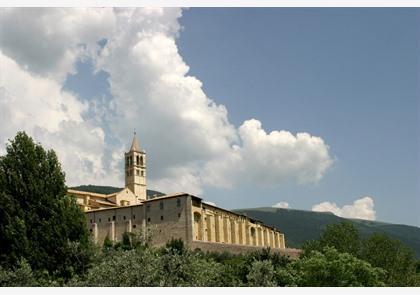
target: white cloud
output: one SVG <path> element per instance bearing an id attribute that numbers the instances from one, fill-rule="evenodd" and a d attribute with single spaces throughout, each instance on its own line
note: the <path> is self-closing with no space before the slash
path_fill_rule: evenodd
<path id="1" fill-rule="evenodd" d="M 241 181 L 245 181 L 254 184 L 258 184 L 264 186 L 274 186 L 280 183 L 291 179 L 303 183 L 315 183 L 319 181 L 333 162 L 328 152 L 329 148 L 320 137 L 316 137 L 306 133 L 300 133 L 294 135 L 287 131 L 273 131 L 268 134 L 262 129 L 261 122 L 255 119 L 245 121 L 239 128 L 238 133 L 241 141 L 241 145 L 234 145 L 229 153 L 223 155 L 215 161 L 211 161 L 207 165 L 208 180 L 211 184 L 229 187 Z"/>
<path id="2" fill-rule="evenodd" d="M 24 130 L 47 148 L 53 148 L 57 153 L 67 175 L 67 181 L 72 184 L 83 183 L 88 179 L 96 179 L 98 183 L 101 179 L 112 180 L 106 177 L 107 173 L 101 163 L 104 149 L 104 131 L 87 120 L 83 119 L 83 114 L 87 109 L 87 105 L 81 102 L 72 94 L 61 90 L 61 86 L 54 80 L 33 75 L 23 69 L 14 61 L 0 51 L 0 61 L 2 72 L 0 76 L 0 116 L 5 124 L 0 124 L 0 140 L 1 144 L 0 151 L 4 153 L 7 140 L 13 138 L 18 131 Z"/>
<path id="3" fill-rule="evenodd" d="M 0 110 L 10 123 L 0 131 L 0 139 L 11 138 L 18 129 L 28 130 L 48 145 L 58 150 L 64 162 L 68 180 L 73 184 L 94 183 L 121 185 L 123 152 L 130 142 L 133 128 L 137 130 L 142 146 L 148 152 L 148 182 L 150 187 L 169 193 L 179 191 L 184 191 L 200 195 L 204 186 L 231 187 L 246 183 L 250 185 L 276 186 L 286 181 L 296 181 L 300 183 L 315 183 L 321 179 L 332 163 L 328 147 L 321 138 L 305 133 L 292 134 L 287 131 L 274 131 L 267 133 L 257 119 L 246 120 L 238 129 L 229 122 L 227 109 L 206 96 L 199 79 L 188 74 L 189 68 L 179 53 L 176 40 L 180 30 L 179 20 L 183 11 L 178 8 L 145 8 L 135 9 L 6 9 L 0 15 L 0 48 L 3 52 L 3 57 L 23 78 L 19 79 L 12 75 L 1 81 L 2 95 L 0 103 L 6 106 Z M 93 59 L 96 69 L 108 72 L 112 100 L 105 104 L 97 101 L 86 104 L 80 102 L 75 95 L 61 90 L 63 78 L 69 72 L 73 71 L 76 59 L 88 56 Z M 105 47 L 100 50 L 96 43 L 103 38 L 108 38 Z M 94 119 L 84 115 L 88 112 L 94 112 Z"/>
<path id="4" fill-rule="evenodd" d="M 282 208 L 286 209 L 290 208 L 289 203 L 285 202 L 282 201 L 282 202 L 277 203 L 271 206 L 274 208 Z"/>
<path id="5" fill-rule="evenodd" d="M 336 215 L 341 217 L 350 218 L 364 219 L 369 220 L 376 220 L 376 213 L 374 209 L 374 201 L 372 197 L 367 196 L 356 200 L 350 205 L 345 205 L 341 208 L 336 205 L 336 203 L 327 202 L 323 202 L 312 207 L 312 211 L 323 212 L 331 212 Z"/>
<path id="6" fill-rule="evenodd" d="M 15 8 L 1 8 L 0 19 L 0 45 L 3 52 L 14 60 L 25 69 L 33 73 L 62 81 L 68 73 L 74 70 L 74 63 L 81 54 L 90 54 L 98 49 L 96 42 L 112 33 L 114 25 L 114 16 L 112 9 L 106 8 L 97 9 L 93 8 L 27 8 L 23 9 Z M 84 49 L 89 48 L 91 52 Z"/>

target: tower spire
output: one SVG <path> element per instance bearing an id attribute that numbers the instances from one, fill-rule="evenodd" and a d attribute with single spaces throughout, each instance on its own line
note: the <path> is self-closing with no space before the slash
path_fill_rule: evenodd
<path id="1" fill-rule="evenodd" d="M 137 138 L 135 128 L 134 130 L 134 134 L 132 144 L 130 150 L 131 151 L 140 151 L 140 147 L 139 142 Z"/>

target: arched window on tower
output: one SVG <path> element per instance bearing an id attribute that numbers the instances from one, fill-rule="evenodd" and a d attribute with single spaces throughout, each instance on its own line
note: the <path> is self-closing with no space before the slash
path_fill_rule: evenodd
<path id="1" fill-rule="evenodd" d="M 130 165 L 133 165 L 133 156 L 130 156 Z"/>
<path id="2" fill-rule="evenodd" d="M 144 164 L 143 157 L 140 157 L 140 165 L 143 166 Z"/>
<path id="3" fill-rule="evenodd" d="M 126 157 L 126 166 L 129 166 L 129 157 Z"/>
<path id="4" fill-rule="evenodd" d="M 138 156 L 136 156 L 136 165 L 140 165 L 140 157 Z"/>

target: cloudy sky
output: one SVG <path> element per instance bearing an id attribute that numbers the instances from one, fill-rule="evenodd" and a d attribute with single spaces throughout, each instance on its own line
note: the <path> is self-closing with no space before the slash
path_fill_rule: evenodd
<path id="1" fill-rule="evenodd" d="M 129 148 L 134 128 L 148 156 L 148 187 L 168 193 L 186 190 L 227 209 L 264 206 L 332 212 L 338 216 L 420 225 L 419 164 L 419 78 L 420 26 L 419 9 L 236 9 L 180 8 L 164 9 L 80 9 L 0 9 L 0 153 L 5 153 L 5 143 L 19 130 L 24 130 L 45 146 L 56 150 L 65 171 L 68 185 L 89 184 L 123 186 L 123 152 Z"/>

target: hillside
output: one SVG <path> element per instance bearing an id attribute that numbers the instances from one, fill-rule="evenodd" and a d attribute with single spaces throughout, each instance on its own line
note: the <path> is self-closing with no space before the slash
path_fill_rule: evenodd
<path id="1" fill-rule="evenodd" d="M 287 247 L 300 247 L 306 240 L 317 239 L 325 227 L 329 224 L 337 223 L 346 220 L 352 221 L 359 231 L 363 238 L 375 233 L 383 233 L 399 240 L 414 251 L 417 257 L 420 258 L 420 228 L 415 226 L 401 225 L 354 219 L 347 219 L 336 216 L 331 213 L 326 213 L 298 210 L 265 207 L 261 208 L 239 209 L 233 211 L 247 215 L 277 228 L 285 234 Z"/>
<path id="2" fill-rule="evenodd" d="M 79 190 L 89 192 L 104 194 L 111 194 L 122 190 L 123 188 L 114 187 L 110 186 L 106 186 L 88 185 L 79 185 L 81 186 L 71 187 L 69 189 Z M 151 190 L 147 190 L 147 195 L 148 199 L 152 199 L 152 198 L 161 196 L 165 195 L 165 194 L 158 191 Z"/>

